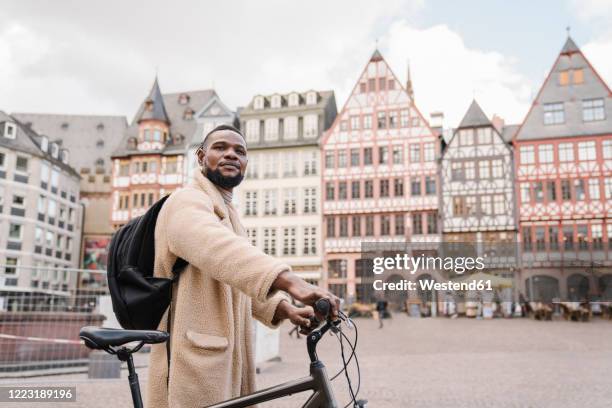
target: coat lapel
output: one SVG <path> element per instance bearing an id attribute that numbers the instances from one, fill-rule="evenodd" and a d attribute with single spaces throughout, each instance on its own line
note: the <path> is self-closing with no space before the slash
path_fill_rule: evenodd
<path id="1" fill-rule="evenodd" d="M 212 200 L 215 212 L 224 225 L 228 226 L 233 229 L 228 215 L 229 211 L 219 191 L 210 180 L 207 179 L 201 172 L 196 170 L 192 181 L 191 186 L 197 189 L 204 191 Z"/>

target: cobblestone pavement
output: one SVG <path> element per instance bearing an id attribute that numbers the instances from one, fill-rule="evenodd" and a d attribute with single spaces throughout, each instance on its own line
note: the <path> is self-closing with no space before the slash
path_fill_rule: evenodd
<path id="1" fill-rule="evenodd" d="M 414 407 L 612 407 L 612 322 L 597 320 L 587 323 L 577 323 L 561 321 L 543 322 L 524 319 L 481 321 L 462 319 L 416 319 L 396 314 L 381 331 L 377 329 L 377 323 L 371 320 L 357 319 L 360 335 L 358 350 L 362 376 L 360 397 L 369 399 L 369 408 Z M 85 373 L 32 379 L 1 381 L 0 385 L 12 384 L 77 385 L 77 403 L 54 404 L 68 408 L 85 407 L 131 407 L 131 400 L 127 380 L 87 380 Z M 306 375 L 308 368 L 305 341 L 288 338 L 289 325 L 281 329 L 281 363 L 266 363 L 258 377 L 259 386 L 263 387 Z M 333 337 L 327 337 L 319 344 L 320 356 L 327 366 L 330 376 L 340 368 L 340 353 L 338 343 Z M 333 384 L 339 402 L 349 402 L 345 378 L 341 375 Z M 296 407 L 307 396 L 296 395 L 286 400 L 262 405 L 266 407 Z M 139 369 L 142 386 L 147 379 L 146 368 Z M 5 404 L 0 407 L 19 407 L 17 403 Z M 45 403 L 37 403 L 37 407 L 52 406 Z"/>

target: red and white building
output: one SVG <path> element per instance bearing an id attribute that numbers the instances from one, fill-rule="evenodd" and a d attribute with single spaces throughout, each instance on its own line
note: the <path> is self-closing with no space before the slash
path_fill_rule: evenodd
<path id="1" fill-rule="evenodd" d="M 522 246 L 521 291 L 529 298 L 549 301 L 555 298 L 578 300 L 597 296 L 612 297 L 612 189 L 612 94 L 610 89 L 569 36 L 549 74 L 536 97 L 523 123 L 514 136 L 519 236 Z"/>
<path id="2" fill-rule="evenodd" d="M 362 72 L 344 107 L 322 140 L 323 185 L 324 283 L 332 292 L 350 301 L 370 301 L 371 285 L 362 281 L 368 272 L 367 261 L 359 259 L 362 241 L 391 242 L 440 242 L 438 215 L 439 207 L 437 165 L 440 149 L 439 139 L 415 106 L 409 91 L 405 89 L 379 52 L 375 51 Z"/>

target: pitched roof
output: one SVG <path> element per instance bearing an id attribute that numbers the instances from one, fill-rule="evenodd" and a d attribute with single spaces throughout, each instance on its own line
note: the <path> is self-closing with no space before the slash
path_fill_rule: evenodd
<path id="1" fill-rule="evenodd" d="M 17 128 L 15 138 L 11 139 L 4 137 L 0 137 L 0 145 L 9 149 L 29 154 L 46 160 L 59 167 L 76 178 L 81 178 L 74 168 L 58 159 L 53 157 L 50 153 L 42 150 L 40 144 L 42 137 L 19 120 L 12 116 L 0 110 L 0 123 L 10 122 L 15 124 Z"/>
<path id="2" fill-rule="evenodd" d="M 156 78 L 150 92 L 143 105 L 141 110 L 139 112 L 137 122 L 150 119 L 159 120 L 163 122 L 169 123 L 169 119 L 168 116 L 159 86 L 157 76 Z"/>
<path id="3" fill-rule="evenodd" d="M 179 154 L 185 151 L 197 129 L 197 125 L 195 113 L 201 110 L 216 93 L 211 89 L 206 90 L 190 91 L 162 94 L 161 96 L 170 125 L 169 129 L 170 133 L 169 142 L 161 153 L 164 154 Z M 130 138 L 138 136 L 139 127 L 138 123 L 145 107 L 146 99 L 141 104 L 131 124 L 124 133 L 124 136 L 118 147 L 112 154 L 113 157 L 127 156 L 136 153 L 142 154 L 151 153 L 159 154 L 159 151 L 145 152 L 128 148 L 128 142 Z M 193 114 L 189 116 L 184 115 L 187 110 L 191 110 Z"/>
<path id="4" fill-rule="evenodd" d="M 370 58 L 370 61 L 378 61 L 383 60 L 383 58 L 381 54 L 378 49 L 375 49 L 375 50 Z"/>
<path id="5" fill-rule="evenodd" d="M 490 121 L 477 102 L 474 99 L 471 104 L 459 125 L 458 128 L 465 128 L 481 126 L 488 126 L 492 125 L 491 121 Z"/>
<path id="6" fill-rule="evenodd" d="M 12 115 L 26 125 L 30 124 L 31 128 L 38 134 L 47 136 L 50 141 L 58 142 L 63 147 L 70 151 L 69 164 L 77 170 L 84 168 L 96 168 L 96 161 L 100 159 L 104 160 L 104 168 L 108 174 L 111 170 L 111 163 L 108 159 L 113 151 L 117 148 L 124 135 L 128 123 L 124 116 L 71 115 L 58 114 L 16 113 Z"/>
<path id="7" fill-rule="evenodd" d="M 533 140 L 612 133 L 612 92 L 572 39 L 568 37 L 565 43 L 535 99 L 520 128 L 515 136 L 515 140 Z M 591 99 L 602 99 L 604 103 L 604 120 L 583 121 L 583 101 Z M 544 108 L 553 104 L 562 104 L 562 123 L 556 124 L 544 124 Z M 575 72 L 582 72 L 581 76 Z"/>

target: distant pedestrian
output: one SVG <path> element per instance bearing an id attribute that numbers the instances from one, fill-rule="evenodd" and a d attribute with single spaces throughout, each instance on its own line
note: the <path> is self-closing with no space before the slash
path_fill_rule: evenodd
<path id="1" fill-rule="evenodd" d="M 388 304 L 386 300 L 378 300 L 376 303 L 376 310 L 378 315 L 379 323 L 379 329 L 383 329 L 383 320 L 386 314 Z"/>

